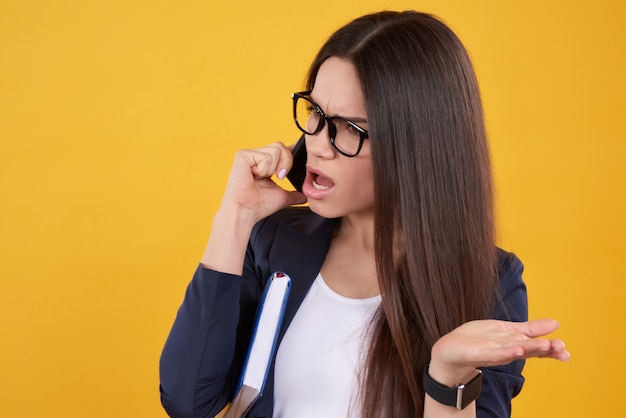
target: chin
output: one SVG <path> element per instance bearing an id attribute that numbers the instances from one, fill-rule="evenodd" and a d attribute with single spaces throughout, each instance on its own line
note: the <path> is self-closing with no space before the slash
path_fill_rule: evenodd
<path id="1" fill-rule="evenodd" d="M 308 205 L 312 212 L 320 216 L 326 218 L 331 219 L 340 218 L 346 214 L 336 208 L 335 208 L 330 205 L 322 203 L 324 202 L 314 201 L 309 200 Z"/>
<path id="2" fill-rule="evenodd" d="M 334 204 L 330 204 L 327 202 L 310 199 L 308 205 L 311 211 L 322 217 L 330 219 L 341 218 L 350 215 L 356 215 L 360 216 L 364 215 L 368 217 L 374 215 L 373 206 L 361 207 L 347 207 Z"/>

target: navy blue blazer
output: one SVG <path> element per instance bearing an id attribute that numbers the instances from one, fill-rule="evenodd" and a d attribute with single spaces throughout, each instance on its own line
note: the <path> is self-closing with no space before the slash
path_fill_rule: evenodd
<path id="1" fill-rule="evenodd" d="M 289 325 L 320 269 L 328 250 L 335 221 L 323 218 L 313 213 L 307 208 L 287 208 L 258 223 L 253 229 L 248 247 L 242 277 L 209 270 L 199 266 L 186 292 L 185 297 L 166 342 L 160 359 L 160 384 L 161 402 L 170 416 L 176 418 L 214 417 L 233 397 L 245 357 L 260 297 L 269 276 L 276 271 L 283 271 L 292 277 L 292 286 L 278 340 L 279 345 Z M 477 417 L 510 417 L 511 399 L 521 391 L 524 380 L 521 374 L 524 362 L 518 360 L 508 365 L 483 369 L 483 389 L 477 401 Z M 523 266 L 513 254 L 499 250 L 498 254 L 502 301 L 494 309 L 493 318 L 517 321 L 527 321 L 527 302 L 526 289 L 521 277 Z M 274 367 L 272 363 L 262 397 L 254 405 L 247 416 L 255 418 L 271 418 L 273 413 Z"/>

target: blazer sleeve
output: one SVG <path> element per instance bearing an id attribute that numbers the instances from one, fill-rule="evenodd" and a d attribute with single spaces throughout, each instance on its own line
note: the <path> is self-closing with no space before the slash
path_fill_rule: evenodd
<path id="1" fill-rule="evenodd" d="M 483 373 L 483 384 L 481 394 L 477 401 L 477 418 L 500 418 L 511 417 L 511 401 L 521 390 L 524 382 L 524 378 L 521 373 L 524 366 L 524 360 L 518 360 L 507 365 L 482 369 Z M 500 289 L 494 309 L 493 318 L 496 319 L 517 322 L 523 322 L 528 320 L 528 304 L 526 287 L 522 279 L 523 263 L 513 254 L 498 250 L 498 268 L 500 280 Z"/>
<path id="2" fill-rule="evenodd" d="M 226 404 L 230 398 L 232 382 L 231 370 L 234 360 L 236 333 L 239 316 L 238 302 L 242 278 L 209 270 L 199 266 L 187 289 L 183 303 L 179 309 L 176 318 L 166 342 L 160 360 L 160 391 L 162 405 L 170 416 L 178 418 L 215 416 Z"/>
<path id="3" fill-rule="evenodd" d="M 168 414 L 174 418 L 187 418 L 214 417 L 232 400 L 244 362 L 259 299 L 268 277 L 263 278 L 266 272 L 257 265 L 256 258 L 263 258 L 266 250 L 248 245 L 242 276 L 221 273 L 199 266 L 187 288 L 184 298 L 163 349 L 160 360 L 160 387 L 161 403 Z M 259 222 L 252 231 L 251 242 L 256 241 L 260 230 L 264 222 Z M 271 244 L 271 238 L 267 238 L 258 247 Z M 272 231 L 264 231 L 271 237 Z"/>

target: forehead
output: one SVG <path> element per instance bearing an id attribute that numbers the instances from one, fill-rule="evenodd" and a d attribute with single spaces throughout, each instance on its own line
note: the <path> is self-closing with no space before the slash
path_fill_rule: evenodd
<path id="1" fill-rule="evenodd" d="M 356 69 L 352 63 L 346 59 L 335 57 L 330 57 L 321 65 L 315 80 L 315 84 L 311 94 L 312 99 L 327 113 L 332 115 L 353 116 L 365 117 L 366 115 L 361 84 Z"/>

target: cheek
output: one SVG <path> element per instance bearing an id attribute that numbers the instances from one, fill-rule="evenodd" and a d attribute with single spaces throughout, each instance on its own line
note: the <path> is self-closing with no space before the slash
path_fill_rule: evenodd
<path id="1" fill-rule="evenodd" d="M 368 188 L 373 190 L 373 168 L 372 163 L 369 157 L 367 160 L 360 162 L 359 167 L 356 171 L 363 181 L 368 183 Z"/>
<path id="2" fill-rule="evenodd" d="M 346 193 L 364 204 L 373 204 L 374 199 L 373 172 L 371 162 L 367 161 L 368 162 L 364 162 L 353 169 L 350 174 L 350 193 Z"/>

